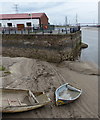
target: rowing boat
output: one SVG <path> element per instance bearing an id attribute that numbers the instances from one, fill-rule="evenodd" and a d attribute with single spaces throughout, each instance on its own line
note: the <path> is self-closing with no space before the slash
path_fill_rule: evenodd
<path id="1" fill-rule="evenodd" d="M 67 83 L 63 85 L 56 89 L 55 93 L 56 99 L 56 103 L 57 107 L 59 105 L 61 105 L 73 102 L 74 101 L 79 98 L 82 93 L 82 89 L 76 88 L 71 85 Z"/>
<path id="2" fill-rule="evenodd" d="M 0 112 L 6 113 L 10 113 L 21 112 L 32 110 L 43 106 L 50 102 L 50 98 L 48 98 L 46 94 L 43 92 L 35 92 L 28 90 L 24 89 L 26 90 L 20 89 L 14 89 L 0 88 L 0 96 L 2 96 L 2 99 L 0 99 Z"/>

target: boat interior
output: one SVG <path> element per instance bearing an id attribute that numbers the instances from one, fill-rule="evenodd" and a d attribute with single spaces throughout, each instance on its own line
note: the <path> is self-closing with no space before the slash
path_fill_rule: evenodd
<path id="1" fill-rule="evenodd" d="M 14 90 L 10 89 L 12 90 L 8 89 L 4 89 L 1 91 L 0 89 L 0 94 L 2 97 L 2 102 L 1 100 L 0 104 L 1 102 L 0 107 L 13 106 L 25 106 L 36 105 L 40 103 L 43 103 L 44 101 L 48 101 L 47 97 L 42 92 L 38 92 L 35 94 L 34 94 L 29 90 Z"/>
<path id="2" fill-rule="evenodd" d="M 69 85 L 65 85 L 65 86 L 60 87 L 57 92 L 57 95 L 59 99 L 67 100 L 71 100 L 75 98 L 80 94 L 80 90 L 77 89 Z"/>

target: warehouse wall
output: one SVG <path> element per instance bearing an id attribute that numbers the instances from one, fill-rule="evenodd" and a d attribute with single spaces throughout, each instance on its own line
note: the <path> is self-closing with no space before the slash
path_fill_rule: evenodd
<path id="1" fill-rule="evenodd" d="M 48 18 L 44 13 L 43 16 L 39 19 L 41 19 L 41 24 L 49 25 L 48 24 Z"/>
<path id="2" fill-rule="evenodd" d="M 26 27 L 27 27 L 26 23 L 29 22 L 33 23 L 32 24 L 32 28 L 34 24 L 35 25 L 39 25 L 39 19 L 18 19 L 14 20 L 0 20 L 0 22 L 2 25 L 2 27 L 8 27 L 7 23 L 12 23 L 12 27 L 17 27 L 17 24 L 24 24 L 25 26 Z"/>

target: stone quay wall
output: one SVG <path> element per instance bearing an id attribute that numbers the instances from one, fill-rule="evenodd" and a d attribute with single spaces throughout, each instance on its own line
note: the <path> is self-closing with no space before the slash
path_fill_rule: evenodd
<path id="1" fill-rule="evenodd" d="M 33 35 L 15 34 L 6 34 L 2 35 L 2 54 L 3 56 L 18 57 L 25 57 L 39 59 L 51 62 L 61 62 L 65 60 L 74 60 L 77 56 L 80 49 L 81 43 L 80 31 L 75 33 L 63 35 Z"/>

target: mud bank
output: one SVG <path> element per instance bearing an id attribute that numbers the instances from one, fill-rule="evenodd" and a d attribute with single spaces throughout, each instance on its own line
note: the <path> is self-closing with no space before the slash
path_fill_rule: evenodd
<path id="1" fill-rule="evenodd" d="M 1 82 L 3 87 L 12 88 L 21 88 L 26 89 L 24 88 L 30 89 L 34 91 L 43 91 L 48 94 L 52 101 L 50 104 L 44 107 L 34 110 L 26 112 L 14 114 L 3 114 L 3 118 L 98 118 L 98 72 L 96 68 L 94 72 L 94 66 L 89 65 L 88 63 L 78 62 L 64 62 L 60 64 L 53 64 L 46 62 L 34 59 L 32 59 L 21 57 L 12 58 L 8 57 L 3 57 L 2 59 L 2 63 L 4 67 L 12 73 L 10 74 L 0 78 L 0 84 Z M 67 105 L 57 107 L 55 104 L 54 95 L 55 89 L 66 82 L 67 82 L 77 87 L 82 88 L 83 92 L 81 97 L 79 99 L 72 103 Z"/>

